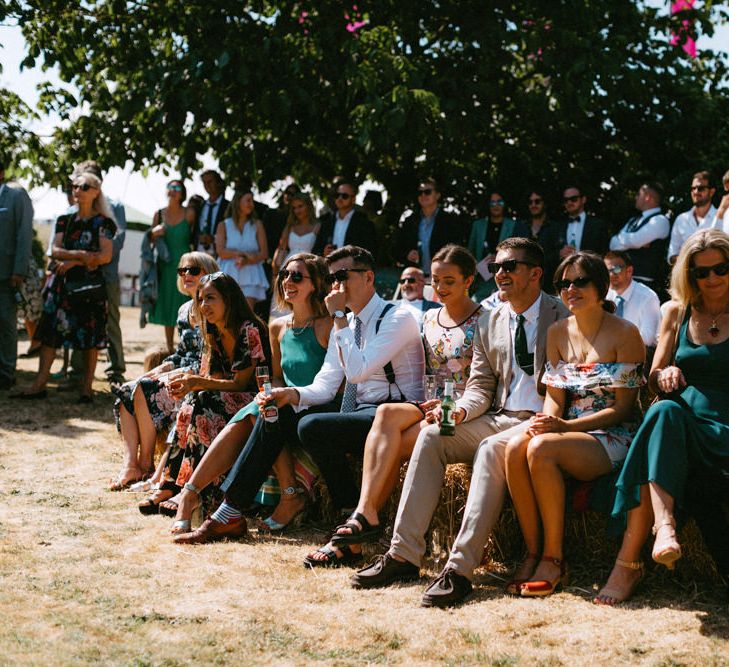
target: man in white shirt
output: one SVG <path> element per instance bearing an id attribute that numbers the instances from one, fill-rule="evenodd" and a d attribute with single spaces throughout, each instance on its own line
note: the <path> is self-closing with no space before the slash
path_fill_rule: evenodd
<path id="1" fill-rule="evenodd" d="M 673 226 L 667 256 L 669 264 L 673 265 L 685 241 L 695 232 L 699 230 L 717 227 L 721 229 L 721 223 L 718 219 L 716 210 L 712 203 L 712 199 L 715 193 L 715 189 L 712 184 L 710 172 L 706 171 L 700 171 L 693 175 L 690 192 L 693 208 L 677 216 Z"/>
<path id="2" fill-rule="evenodd" d="M 203 203 L 198 221 L 193 232 L 192 244 L 196 250 L 215 256 L 215 233 L 219 222 L 224 219 L 229 203 L 224 196 L 225 182 L 220 174 L 214 170 L 207 170 L 200 176 L 209 199 Z"/>
<path id="3" fill-rule="evenodd" d="M 418 578 L 420 564 L 426 548 L 424 537 L 439 500 L 447 463 L 472 463 L 473 472 L 462 524 L 445 568 L 424 594 L 423 605 L 445 607 L 462 603 L 471 592 L 473 571 L 480 563 L 486 541 L 499 516 L 506 489 L 505 468 L 505 451 L 508 440 L 528 427 L 529 419 L 544 405 L 539 383 L 546 360 L 546 332 L 550 325 L 569 314 L 563 303 L 541 291 L 543 252 L 540 246 L 530 239 L 508 238 L 497 246 L 495 281 L 508 301 L 480 316 L 478 335 L 475 339 L 471 372 L 463 395 L 457 402 L 455 436 L 441 437 L 438 424 L 421 429 L 408 467 L 389 551 L 352 577 L 352 586 L 359 588 L 375 588 Z"/>
<path id="4" fill-rule="evenodd" d="M 616 314 L 635 324 L 638 328 L 651 357 L 655 349 L 661 317 L 659 297 L 652 289 L 632 279 L 633 275 L 633 266 L 630 253 L 623 251 L 611 251 L 606 254 L 604 261 L 610 275 L 610 288 L 607 294 L 607 299 L 613 301 L 616 305 Z"/>
<path id="5" fill-rule="evenodd" d="M 609 248 L 614 251 L 629 249 L 634 267 L 634 279 L 644 283 L 656 289 L 663 289 L 662 280 L 665 276 L 663 257 L 671 228 L 668 218 L 661 213 L 662 187 L 656 183 L 646 183 L 641 186 L 636 196 L 635 205 L 640 214 L 630 219 L 617 235 L 611 238 Z"/>
<path id="6" fill-rule="evenodd" d="M 416 320 L 420 329 L 422 326 L 423 314 L 428 310 L 441 307 L 439 303 L 425 299 L 423 294 L 425 285 L 425 277 L 423 271 L 416 267 L 407 267 L 403 271 L 399 280 L 401 299 L 393 302 L 397 306 L 410 312 Z"/>

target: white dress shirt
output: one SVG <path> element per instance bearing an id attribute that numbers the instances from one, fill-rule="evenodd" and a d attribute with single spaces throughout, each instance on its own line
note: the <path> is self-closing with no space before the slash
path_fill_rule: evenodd
<path id="1" fill-rule="evenodd" d="M 345 240 L 349 225 L 355 209 L 353 207 L 344 218 L 340 218 L 337 211 L 335 224 L 333 232 L 332 244 L 338 248 L 345 246 Z"/>
<path id="2" fill-rule="evenodd" d="M 581 249 L 581 245 L 586 218 L 586 213 L 583 211 L 579 216 L 575 216 L 579 219 L 573 221 L 569 221 L 567 227 L 567 236 L 566 241 L 568 245 L 571 245 L 579 251 Z"/>
<path id="3" fill-rule="evenodd" d="M 332 331 L 323 365 L 309 386 L 297 388 L 300 399 L 296 411 L 333 401 L 343 379 L 357 384 L 357 405 L 383 403 L 391 392 L 393 398 L 400 398 L 398 387 L 407 400 L 424 400 L 423 377 L 425 366 L 424 351 L 417 321 L 403 308 L 391 308 L 381 322 L 379 332 L 375 333 L 376 323 L 388 302 L 375 294 L 368 303 L 357 315 L 362 323 L 360 348 L 356 347 L 354 332 L 355 326 L 354 313 L 348 313 L 348 327 Z M 398 386 L 389 385 L 383 368 L 388 362 L 392 363 Z"/>
<path id="4" fill-rule="evenodd" d="M 695 213 L 695 207 L 677 216 L 673 225 L 667 258 L 669 261 L 672 256 L 677 256 L 686 240 L 695 232 L 699 230 L 714 228 L 722 229 L 722 222 L 716 219 L 717 210 L 712 204 L 704 218 L 698 218 Z"/>
<path id="5" fill-rule="evenodd" d="M 519 411 L 527 410 L 535 412 L 542 411 L 544 402 L 544 398 L 538 394 L 533 376 L 528 375 L 522 370 L 517 361 L 514 341 L 517 325 L 517 314 L 509 303 L 509 326 L 512 343 L 511 366 L 512 376 L 508 394 L 504 404 L 504 410 Z M 522 314 L 525 318 L 524 327 L 527 340 L 527 346 L 528 352 L 533 354 L 535 350 L 538 326 L 538 319 L 542 298 L 541 293 L 536 301 Z"/>
<path id="6" fill-rule="evenodd" d="M 638 327 L 644 343 L 647 347 L 655 347 L 661 319 L 660 302 L 655 292 L 649 287 L 632 279 L 627 289 L 620 296 L 613 288 L 609 289 L 606 298 L 617 304 L 617 296 L 623 297 L 623 317 Z"/>
<path id="7" fill-rule="evenodd" d="M 630 221 L 624 226 L 619 233 L 613 236 L 610 241 L 610 250 L 627 250 L 641 248 L 648 245 L 656 240 L 667 238 L 671 230 L 670 222 L 666 216 L 660 213 L 660 208 L 656 207 L 642 212 L 641 220 L 654 216 L 635 232 L 627 231 L 632 222 Z"/>

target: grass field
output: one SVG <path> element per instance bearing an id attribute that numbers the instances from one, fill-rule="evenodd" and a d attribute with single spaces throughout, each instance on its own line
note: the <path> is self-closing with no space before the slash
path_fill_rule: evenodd
<path id="1" fill-rule="evenodd" d="M 592 606 L 589 599 L 607 571 L 577 570 L 573 585 L 548 600 L 526 600 L 504 597 L 499 578 L 479 570 L 474 600 L 454 612 L 419 608 L 424 582 L 380 591 L 355 591 L 348 586 L 349 570 L 304 571 L 301 559 L 323 536 L 304 529 L 281 538 L 260 538 L 255 534 L 245 542 L 181 548 L 170 543 L 168 518 L 141 516 L 136 510 L 137 495 L 105 491 L 121 460 L 120 447 L 112 419 L 110 394 L 101 392 L 91 408 L 72 405 L 73 396 L 51 390 L 47 401 L 21 405 L 0 393 L 0 654 L 0 665 L 98 665 L 279 664 L 586 665 L 729 665 L 729 612 L 706 583 L 693 585 L 680 578 L 656 571 L 631 603 L 617 610 Z M 129 378 L 140 372 L 143 349 L 164 339 L 161 327 L 137 328 L 138 310 L 122 309 Z M 36 360 L 20 362 L 20 385 L 30 383 Z M 97 373 L 102 378 L 105 359 L 101 359 Z M 96 389 L 108 391 L 100 379 Z"/>

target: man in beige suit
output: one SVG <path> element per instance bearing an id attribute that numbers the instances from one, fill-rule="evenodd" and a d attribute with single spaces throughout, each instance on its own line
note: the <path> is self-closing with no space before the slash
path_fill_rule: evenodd
<path id="1" fill-rule="evenodd" d="M 420 565 L 425 549 L 425 535 L 438 503 L 447 464 L 466 463 L 473 465 L 473 473 L 462 525 L 445 568 L 424 594 L 423 605 L 444 607 L 462 603 L 472 590 L 471 578 L 482 557 L 484 546 L 500 512 L 506 488 L 504 456 L 506 444 L 511 436 L 527 428 L 530 418 L 542 408 L 545 386 L 540 382 L 545 362 L 546 332 L 550 325 L 569 313 L 562 303 L 541 290 L 544 257 L 542 249 L 530 239 L 511 238 L 499 243 L 495 262 L 489 267 L 506 302 L 483 314 L 479 321 L 479 332 L 475 341 L 471 373 L 462 397 L 457 401 L 455 437 L 440 436 L 438 425 L 431 425 L 421 431 L 409 464 L 398 509 L 390 550 L 353 576 L 352 585 L 359 588 L 373 588 L 418 578 Z"/>

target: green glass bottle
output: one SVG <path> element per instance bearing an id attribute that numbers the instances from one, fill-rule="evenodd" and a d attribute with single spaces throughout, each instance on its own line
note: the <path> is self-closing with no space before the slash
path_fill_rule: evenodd
<path id="1" fill-rule="evenodd" d="M 454 384 L 452 380 L 446 380 L 444 384 L 444 390 L 441 402 L 442 418 L 440 428 L 440 434 L 446 436 L 451 436 L 455 435 L 455 416 L 456 404 L 453 395 L 453 386 Z"/>

